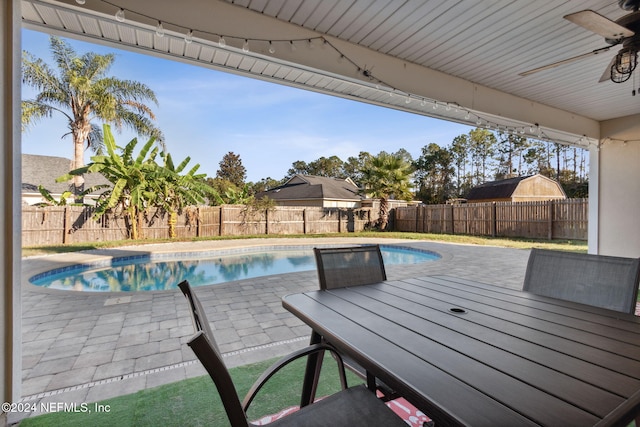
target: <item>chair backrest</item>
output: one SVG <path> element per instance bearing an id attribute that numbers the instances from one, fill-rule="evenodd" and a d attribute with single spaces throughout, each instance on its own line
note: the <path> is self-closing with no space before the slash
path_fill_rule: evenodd
<path id="1" fill-rule="evenodd" d="M 249 427 L 246 415 L 243 409 L 234 384 L 215 341 L 213 334 L 200 301 L 190 287 L 189 283 L 185 280 L 178 285 L 189 303 L 192 320 L 196 333 L 188 343 L 209 374 L 215 384 L 232 427 Z"/>
<path id="2" fill-rule="evenodd" d="M 314 248 L 320 284 L 322 290 L 381 282 L 387 279 L 382 256 L 379 245 L 368 245 L 368 246 L 334 248 Z"/>
<path id="3" fill-rule="evenodd" d="M 614 310 L 627 313 L 634 313 L 640 277 L 640 259 L 555 251 L 536 249 L 532 248 L 527 267 L 523 290 L 537 294 Z"/>

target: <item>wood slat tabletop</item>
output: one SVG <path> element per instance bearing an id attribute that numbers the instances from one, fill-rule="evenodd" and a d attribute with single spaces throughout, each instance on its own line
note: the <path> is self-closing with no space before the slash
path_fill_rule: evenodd
<path id="1" fill-rule="evenodd" d="M 625 425 L 640 412 L 640 320 L 635 316 L 446 276 L 433 276 L 361 286 L 289 295 L 283 298 L 283 305 L 336 347 L 393 388 L 440 425 L 499 426 L 590 426 Z"/>

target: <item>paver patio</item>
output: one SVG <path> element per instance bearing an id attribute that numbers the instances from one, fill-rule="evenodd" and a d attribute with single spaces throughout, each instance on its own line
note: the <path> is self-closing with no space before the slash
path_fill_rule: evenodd
<path id="1" fill-rule="evenodd" d="M 411 240 L 354 238 L 300 239 L 283 238 L 162 244 L 28 258 L 23 260 L 22 329 L 22 392 L 23 400 L 31 403 L 48 402 L 91 402 L 134 392 L 138 390 L 205 374 L 186 343 L 193 331 L 185 300 L 179 290 L 129 293 L 98 293 L 61 291 L 38 288 L 28 283 L 28 278 L 41 272 L 102 257 L 123 256 L 153 252 L 206 251 L 250 246 L 297 245 L 310 247 L 314 245 L 375 243 L 396 244 L 434 251 L 442 256 L 440 260 L 414 265 L 388 265 L 387 270 L 388 280 L 431 274 L 446 274 L 521 289 L 529 250 L 450 244 Z M 256 278 L 197 288 L 197 292 L 215 329 L 216 337 L 230 367 L 258 361 L 282 355 L 307 344 L 310 329 L 281 306 L 281 297 L 289 293 L 311 290 L 318 286 L 316 271 L 309 271 Z M 12 414 L 11 423 L 30 414 Z"/>

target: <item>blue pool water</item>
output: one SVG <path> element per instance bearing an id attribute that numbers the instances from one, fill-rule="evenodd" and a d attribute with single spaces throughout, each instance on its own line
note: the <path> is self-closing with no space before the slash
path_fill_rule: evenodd
<path id="1" fill-rule="evenodd" d="M 54 270 L 34 276 L 29 280 L 32 284 L 53 289 L 100 292 L 141 291 L 169 290 L 176 288 L 177 283 L 183 280 L 188 280 L 192 286 L 209 285 L 250 278 L 286 273 L 316 270 L 316 265 L 312 247 L 281 249 L 270 247 L 247 252 L 210 252 L 205 255 L 201 253 L 171 254 L 163 259 L 151 259 L 148 255 L 113 259 L 108 265 L 80 265 Z M 400 264 L 414 264 L 441 258 L 437 253 L 397 246 L 380 246 L 385 265 Z"/>

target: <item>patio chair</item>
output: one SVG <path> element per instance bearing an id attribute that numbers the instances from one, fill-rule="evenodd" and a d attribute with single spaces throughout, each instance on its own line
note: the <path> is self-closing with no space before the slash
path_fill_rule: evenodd
<path id="1" fill-rule="evenodd" d="M 366 426 L 381 425 L 395 427 L 406 427 L 405 422 L 363 385 L 347 388 L 345 373 L 341 358 L 334 348 L 327 344 L 315 344 L 299 350 L 282 358 L 261 375 L 251 388 L 241 404 L 235 386 L 222 358 L 201 303 L 186 280 L 178 285 L 188 301 L 196 334 L 187 342 L 209 374 L 219 393 L 228 418 L 232 427 L 246 427 L 254 425 L 248 419 L 246 413 L 256 395 L 268 380 L 282 368 L 294 360 L 326 350 L 334 353 L 339 367 L 339 374 L 343 389 L 336 393 L 313 403 L 272 422 L 269 426 L 278 427 L 289 426 L 294 427 L 353 426 Z"/>
<path id="2" fill-rule="evenodd" d="M 387 277 L 379 244 L 366 246 L 329 248 L 314 248 L 321 291 L 345 287 L 369 284 L 386 281 Z M 383 394 L 385 399 L 392 399 L 396 397 L 395 393 L 379 379 L 374 378 L 362 367 L 354 361 L 347 357 L 343 357 L 345 366 L 360 377 L 367 380 L 368 385 L 371 390 L 380 390 Z"/>
<path id="3" fill-rule="evenodd" d="M 635 310 L 640 274 L 640 259 L 566 252 L 536 249 L 532 249 L 527 266 L 523 290 L 537 294 L 633 314 Z"/>
<path id="4" fill-rule="evenodd" d="M 368 284 L 385 281 L 387 279 L 382 256 L 379 245 L 370 245 L 368 246 L 333 248 L 314 248 L 321 290 Z"/>

